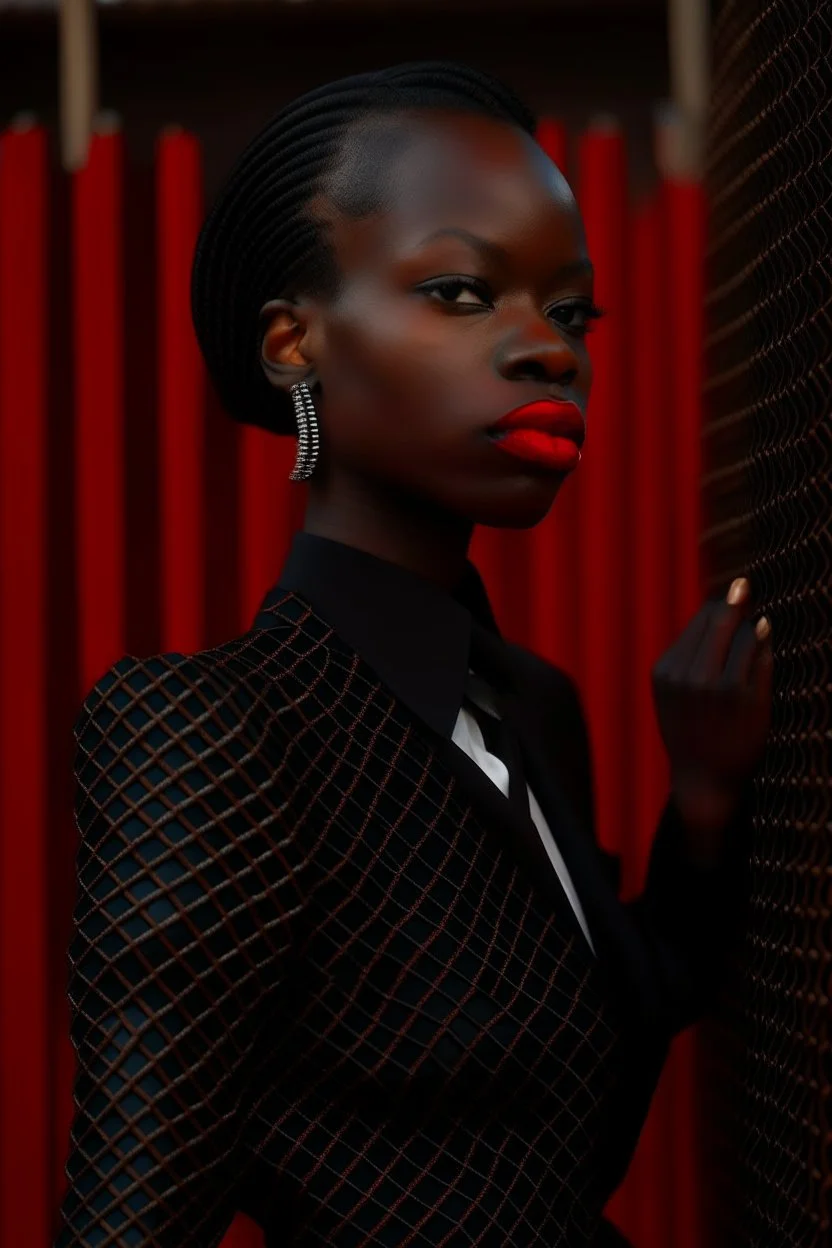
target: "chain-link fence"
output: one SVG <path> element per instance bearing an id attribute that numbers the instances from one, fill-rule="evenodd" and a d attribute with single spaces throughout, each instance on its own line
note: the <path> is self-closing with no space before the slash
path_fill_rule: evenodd
<path id="1" fill-rule="evenodd" d="M 747 570 L 773 628 L 776 663 L 774 725 L 758 788 L 751 919 L 721 1024 L 715 1028 L 707 1082 L 712 1094 L 714 1211 L 722 1245 L 778 1248 L 832 1244 L 832 1174 L 830 1014 L 832 851 L 830 744 L 830 673 L 832 669 L 832 589 L 830 365 L 832 354 L 832 222 L 832 7 L 823 0 L 720 0 L 715 17 L 708 171 L 710 210 L 705 465 L 705 563 L 712 586 Z"/>

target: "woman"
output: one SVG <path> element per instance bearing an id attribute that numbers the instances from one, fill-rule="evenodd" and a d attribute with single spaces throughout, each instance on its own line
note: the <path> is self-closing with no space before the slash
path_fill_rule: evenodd
<path id="1" fill-rule="evenodd" d="M 245 152 L 203 229 L 195 262 L 192 306 L 201 348 L 225 406 L 234 417 L 301 438 L 295 479 L 309 479 L 309 509 L 280 576 L 248 633 L 204 653 L 120 659 L 90 691 L 76 726 L 80 850 L 70 992 L 80 1072 L 60 1245 L 215 1246 L 239 1209 L 261 1224 L 269 1245 L 577 1245 L 623 1243 L 601 1212 L 627 1168 L 672 1036 L 709 1009 L 744 900 L 751 777 L 769 727 L 771 648 L 754 630 L 747 581 L 736 604 L 709 602 L 653 672 L 656 705 L 674 776 L 642 898 L 620 904 L 595 839 L 587 731 L 575 687 L 566 674 L 500 637 L 481 581 L 466 556 L 474 524 L 527 528 L 542 520 L 578 459 L 592 374 L 584 336 L 597 314 L 582 224 L 568 185 L 533 139 L 534 118 L 505 86 L 463 65 L 418 62 L 320 87 L 284 110 Z"/>

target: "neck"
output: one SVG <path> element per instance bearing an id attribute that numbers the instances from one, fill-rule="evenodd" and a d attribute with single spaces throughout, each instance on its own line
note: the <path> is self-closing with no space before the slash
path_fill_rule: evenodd
<path id="1" fill-rule="evenodd" d="M 396 564 L 449 590 L 456 586 L 464 568 L 473 527 L 472 523 L 420 500 L 415 501 L 378 490 L 371 491 L 351 481 L 341 481 L 337 490 L 327 489 L 312 479 L 303 527 L 305 532 L 339 541 Z"/>

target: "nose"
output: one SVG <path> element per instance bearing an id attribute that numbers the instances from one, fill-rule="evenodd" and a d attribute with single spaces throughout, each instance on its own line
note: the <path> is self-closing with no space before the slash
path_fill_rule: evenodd
<path id="1" fill-rule="evenodd" d="M 554 329 L 539 322 L 535 326 L 530 325 L 517 334 L 511 343 L 504 346 L 499 355 L 497 363 L 499 374 L 509 380 L 537 380 L 556 383 L 565 386 L 574 382 L 579 370 L 579 360 L 572 346 Z"/>

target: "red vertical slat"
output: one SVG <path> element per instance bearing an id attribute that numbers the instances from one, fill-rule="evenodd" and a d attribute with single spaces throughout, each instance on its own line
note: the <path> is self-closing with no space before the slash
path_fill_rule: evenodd
<path id="1" fill-rule="evenodd" d="M 205 552 L 206 522 L 204 507 L 206 456 L 205 428 L 207 384 L 190 317 L 190 276 L 193 253 L 202 218 L 202 173 L 198 140 L 178 130 L 170 130 L 161 137 L 157 153 L 157 207 L 159 330 L 159 408 L 162 571 L 162 632 L 164 648 L 193 652 L 205 644 L 205 576 L 211 574 Z M 288 439 L 274 437 L 259 429 L 244 427 L 241 433 L 236 469 L 239 473 L 239 532 L 238 624 L 242 631 L 249 628 L 262 595 L 276 577 L 290 510 L 287 478 L 295 458 Z M 222 1239 L 220 1248 L 263 1248 L 263 1234 L 252 1221 L 240 1213 Z"/>
<path id="2" fill-rule="evenodd" d="M 194 653 L 203 644 L 205 607 L 204 492 L 204 452 L 205 386 L 203 365 L 190 318 L 190 275 L 195 244 L 202 217 L 202 174 L 200 145 L 195 137 L 175 128 L 162 134 L 157 149 L 158 366 L 159 394 L 162 640 L 164 649 Z"/>
<path id="3" fill-rule="evenodd" d="M 664 216 L 660 199 L 656 195 L 638 209 L 633 222 L 633 268 L 632 313 L 634 323 L 642 329 L 633 341 L 634 363 L 630 414 L 639 450 L 632 477 L 635 530 L 631 600 L 634 622 L 632 713 L 634 751 L 633 834 L 624 857 L 622 891 L 625 898 L 635 897 L 642 889 L 654 834 L 667 793 L 668 767 L 652 704 L 651 668 L 673 639 L 671 518 L 673 503 L 672 475 L 667 471 L 672 455 L 668 366 L 668 324 L 661 310 L 667 306 Z M 670 1083 L 664 1072 L 652 1103 L 625 1184 L 631 1198 L 621 1221 L 622 1228 L 640 1248 L 661 1248 L 673 1242 L 671 1212 L 666 1196 L 670 1189 L 675 1142 Z"/>
<path id="4" fill-rule="evenodd" d="M 124 570 L 125 548 L 124 493 L 124 347 L 123 334 L 124 300 L 122 214 L 123 142 L 120 133 L 93 136 L 87 165 L 75 175 L 73 186 L 73 288 L 75 373 L 76 509 L 79 588 L 80 681 L 84 692 L 125 650 Z"/>
<path id="5" fill-rule="evenodd" d="M 630 661 L 627 633 L 627 571 L 629 566 L 630 444 L 626 327 L 630 322 L 625 261 L 628 254 L 626 143 L 620 129 L 613 122 L 597 124 L 582 136 L 579 146 L 579 197 L 586 230 L 588 250 L 596 271 L 596 300 L 608 313 L 588 339 L 594 367 L 594 383 L 587 416 L 587 438 L 580 467 L 580 538 L 582 569 L 580 588 L 581 647 L 580 680 L 592 737 L 596 784 L 597 831 L 601 844 L 613 851 L 621 849 L 623 812 L 627 806 L 628 727 L 624 715 L 624 692 Z"/>
<path id="6" fill-rule="evenodd" d="M 72 269 L 72 343 L 74 371 L 75 518 L 78 621 L 78 678 L 82 697 L 125 649 L 124 370 L 123 187 L 123 141 L 120 133 L 94 134 L 86 165 L 73 176 L 71 190 Z M 58 1200 L 66 1187 L 62 1168 L 68 1153 L 75 1057 L 68 1035 L 62 1029 L 54 1044 L 55 1079 L 53 1117 L 59 1163 Z"/>
<path id="7" fill-rule="evenodd" d="M 540 117 L 538 124 L 535 137 L 540 146 L 564 175 L 568 177 L 567 168 L 567 152 L 568 148 L 566 127 L 562 121 L 551 117 Z"/>
<path id="8" fill-rule="evenodd" d="M 625 870 L 624 895 L 635 897 L 643 887 L 653 839 L 669 784 L 667 757 L 657 725 L 652 699 L 651 668 L 675 637 L 672 590 L 675 553 L 672 540 L 672 523 L 675 491 L 668 467 L 673 455 L 673 426 L 668 357 L 670 344 L 668 320 L 661 310 L 667 306 L 668 293 L 665 217 L 662 198 L 657 194 L 640 207 L 633 224 L 634 271 L 639 275 L 632 292 L 633 319 L 644 331 L 635 336 L 631 415 L 638 452 L 634 460 L 632 480 L 635 529 L 631 564 L 633 573 L 631 600 L 633 605 L 635 689 L 633 701 L 634 737 L 638 745 L 634 793 L 634 837 Z"/>
<path id="9" fill-rule="evenodd" d="M 630 664 L 627 603 L 625 595 L 629 549 L 629 508 L 632 504 L 628 454 L 629 418 L 627 355 L 625 329 L 629 322 L 627 299 L 628 212 L 625 138 L 614 119 L 596 122 L 581 137 L 578 149 L 578 192 L 590 257 L 595 267 L 595 299 L 608 313 L 588 339 L 595 378 L 587 415 L 587 436 L 579 471 L 579 541 L 581 572 L 578 597 L 580 626 L 578 674 L 591 735 L 595 782 L 596 831 L 601 845 L 614 852 L 625 851 L 625 820 L 628 804 L 626 768 L 632 764 L 626 745 L 631 730 L 625 719 L 625 698 Z M 609 1201 L 609 1215 L 622 1226 L 631 1215 L 632 1194 L 626 1183 Z"/>
<path id="10" fill-rule="evenodd" d="M 241 601 L 240 628 L 249 629 L 264 594 L 276 581 L 286 555 L 295 526 L 296 492 L 306 493 L 308 487 L 288 481 L 296 458 L 296 441 L 290 437 L 276 436 L 254 426 L 245 426 L 242 431 L 240 462 L 240 527 Z"/>
<path id="11" fill-rule="evenodd" d="M 674 554 L 675 567 L 674 602 L 676 634 L 699 609 L 702 591 L 699 560 L 699 540 L 701 529 L 700 484 L 701 473 L 702 379 L 705 223 L 705 199 L 702 187 L 696 183 L 670 182 L 664 187 L 668 235 L 666 260 L 671 294 L 668 306 L 671 326 L 670 359 L 672 427 L 674 436 L 673 473 L 675 508 Z M 696 1091 L 698 1033 L 690 1028 L 675 1039 L 669 1062 L 673 1089 L 673 1111 L 678 1133 L 674 1151 L 672 1243 L 680 1248 L 703 1248 L 699 1192 L 702 1175 L 700 1156 L 701 1138 Z"/>
<path id="12" fill-rule="evenodd" d="M 46 775 L 46 415 L 49 350 L 47 330 L 47 146 L 44 130 L 30 126 L 0 134 L 0 1028 L 0 1244 L 47 1248 L 51 1230 L 49 1097 L 50 1087 L 47 1050 Z"/>
<path id="13" fill-rule="evenodd" d="M 699 556 L 699 543 L 702 521 L 700 499 L 703 365 L 704 250 L 705 246 L 705 195 L 700 184 L 669 181 L 665 188 L 668 229 L 667 263 L 672 295 L 669 306 L 672 328 L 670 351 L 675 440 L 674 471 L 676 506 L 676 578 L 675 597 L 677 630 L 681 629 L 701 605 L 702 583 Z"/>
<path id="14" fill-rule="evenodd" d="M 190 276 L 195 245 L 202 218 L 202 173 L 200 145 L 195 137 L 173 128 L 160 137 L 157 152 L 157 219 L 159 338 L 158 342 L 162 593 L 162 635 L 164 648 L 192 653 L 204 645 L 206 560 L 204 499 L 206 379 L 190 315 Z M 224 1238 L 222 1248 L 260 1248 L 263 1236 L 253 1224 L 240 1216 Z"/>
<path id="15" fill-rule="evenodd" d="M 263 1233 L 257 1225 L 245 1215 L 238 1214 L 220 1244 L 220 1248 L 264 1248 L 265 1241 Z"/>
<path id="16" fill-rule="evenodd" d="M 579 620 L 577 599 L 579 566 L 576 542 L 578 531 L 579 468 L 563 484 L 548 515 L 523 537 L 528 543 L 530 575 L 528 645 L 544 658 L 573 674 L 577 672 L 578 657 Z M 566 128 L 562 123 L 546 117 L 540 121 L 536 136 L 539 144 L 564 175 L 568 177 Z"/>

